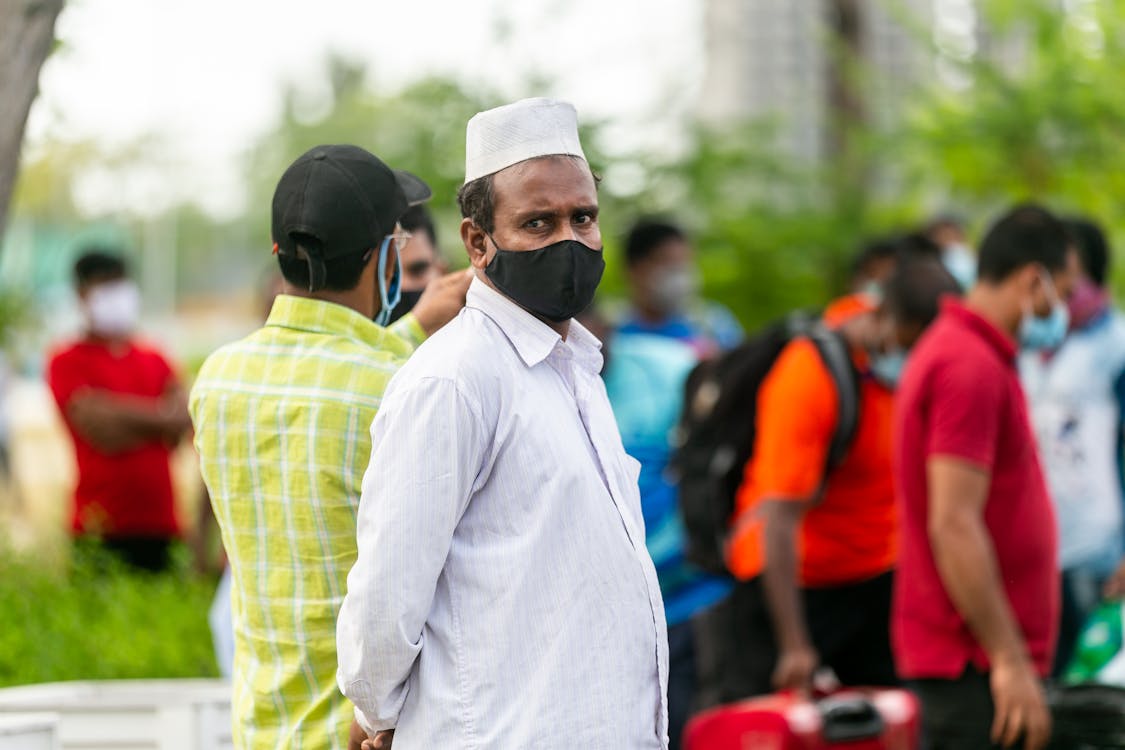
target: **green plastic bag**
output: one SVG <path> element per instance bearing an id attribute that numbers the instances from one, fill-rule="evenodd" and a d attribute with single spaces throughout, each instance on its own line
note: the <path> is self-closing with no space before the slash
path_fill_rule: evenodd
<path id="1" fill-rule="evenodd" d="M 1070 684 L 1095 683 L 1125 687 L 1125 638 L 1123 634 L 1123 601 L 1104 602 L 1088 619 L 1082 631 L 1072 659 L 1062 680 Z"/>

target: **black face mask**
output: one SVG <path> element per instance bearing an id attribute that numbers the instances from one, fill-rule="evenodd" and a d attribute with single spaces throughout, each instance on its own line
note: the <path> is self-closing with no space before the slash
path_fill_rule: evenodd
<path id="1" fill-rule="evenodd" d="M 396 321 L 404 316 L 414 308 L 424 291 L 424 288 L 419 290 L 405 291 L 401 291 L 399 302 L 393 309 L 388 321 L 388 325 Z"/>
<path id="2" fill-rule="evenodd" d="M 603 253 L 575 240 L 563 240 L 541 248 L 529 251 L 514 251 L 504 250 L 490 237 L 498 252 L 485 268 L 485 273 L 497 289 L 521 306 L 533 313 L 554 322 L 563 322 L 582 312 L 591 304 L 605 268 Z"/>

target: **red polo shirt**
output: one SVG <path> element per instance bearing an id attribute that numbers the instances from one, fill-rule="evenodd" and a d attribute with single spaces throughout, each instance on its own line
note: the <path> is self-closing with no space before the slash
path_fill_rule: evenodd
<path id="1" fill-rule="evenodd" d="M 936 567 L 927 531 L 928 499 L 926 465 L 931 456 L 955 457 L 980 466 L 992 475 L 983 518 L 992 540 L 1004 590 L 1040 675 L 1048 674 L 1054 654 L 1060 603 L 1058 584 L 1056 523 L 1028 418 L 1026 401 L 1016 372 L 1016 344 L 1004 333 L 956 300 L 945 300 L 941 315 L 913 351 L 897 395 L 895 478 L 901 513 L 901 545 L 892 616 L 892 637 L 899 674 L 908 679 L 960 677 L 968 662 L 987 672 L 989 661 L 946 592 Z"/>
<path id="2" fill-rule="evenodd" d="M 90 388 L 126 395 L 157 398 L 176 382 L 173 369 L 159 352 L 137 343 L 129 343 L 116 352 L 101 343 L 79 341 L 51 355 L 47 370 L 47 381 L 74 443 L 78 475 L 71 529 L 77 534 L 93 534 L 109 538 L 129 536 L 172 537 L 179 534 L 179 526 L 175 515 L 170 463 L 170 448 L 164 442 L 154 441 L 120 453 L 108 454 L 101 452 L 75 431 L 66 416 L 68 403 L 79 390 Z"/>

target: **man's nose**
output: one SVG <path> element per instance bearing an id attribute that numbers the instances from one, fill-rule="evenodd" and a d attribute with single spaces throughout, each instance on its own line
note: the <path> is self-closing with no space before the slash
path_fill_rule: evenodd
<path id="1" fill-rule="evenodd" d="M 555 241 L 572 240 L 579 240 L 580 238 L 577 229 L 573 223 L 569 222 L 565 222 L 561 227 L 559 232 L 556 234 Z"/>

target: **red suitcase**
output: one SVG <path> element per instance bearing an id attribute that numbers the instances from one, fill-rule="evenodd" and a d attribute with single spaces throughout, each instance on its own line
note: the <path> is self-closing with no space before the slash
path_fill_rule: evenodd
<path id="1" fill-rule="evenodd" d="M 811 700 L 792 693 L 782 693 L 719 707 L 700 714 L 692 719 L 685 730 L 684 750 L 818 750 L 836 748 L 843 750 L 916 750 L 919 745 L 919 707 L 917 699 L 909 691 L 893 689 L 845 689 L 826 697 Z"/>

